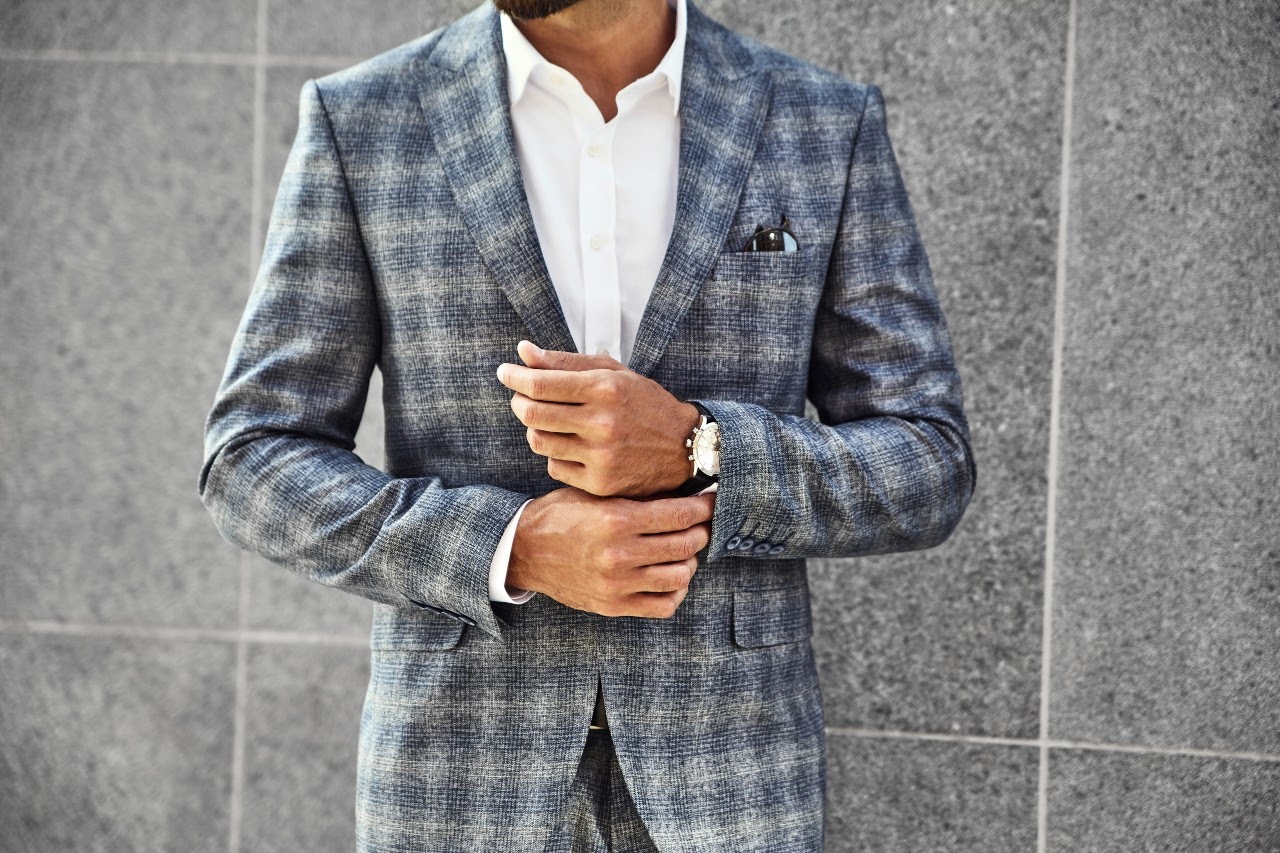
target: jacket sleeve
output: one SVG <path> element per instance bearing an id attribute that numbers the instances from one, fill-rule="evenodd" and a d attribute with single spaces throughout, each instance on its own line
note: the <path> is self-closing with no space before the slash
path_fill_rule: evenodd
<path id="1" fill-rule="evenodd" d="M 931 547 L 943 542 L 958 523 L 972 495 L 976 474 L 948 332 L 933 286 L 928 264 L 887 133 L 884 105 L 880 90 L 869 86 L 855 138 L 841 216 L 814 327 L 807 393 L 822 422 L 741 402 L 700 399 L 721 425 L 721 472 L 707 559 L 712 562 L 728 554 L 761 558 L 848 557 Z"/>
<path id="2" fill-rule="evenodd" d="M 353 454 L 355 433 L 362 417 L 370 376 L 381 349 L 380 319 L 368 260 L 320 89 L 309 79 L 301 91 L 299 127 L 272 210 L 263 258 L 206 425 L 203 465 L 197 482 L 201 498 L 224 538 L 313 580 L 391 606 L 434 610 L 499 636 L 488 593 L 489 568 L 504 528 L 529 496 L 488 485 L 447 488 L 435 477 L 391 477 Z"/>

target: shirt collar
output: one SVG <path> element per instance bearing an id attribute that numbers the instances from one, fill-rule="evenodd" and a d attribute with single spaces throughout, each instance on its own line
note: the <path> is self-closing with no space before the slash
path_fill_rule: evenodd
<path id="1" fill-rule="evenodd" d="M 520 31 L 506 13 L 500 13 L 502 45 L 506 61 L 509 102 L 513 105 L 519 102 L 536 67 L 552 65 L 537 50 Z M 673 114 L 678 113 L 687 27 L 686 0 L 668 0 L 669 5 L 676 10 L 676 29 L 673 41 L 651 75 L 665 79 L 673 104 Z"/>

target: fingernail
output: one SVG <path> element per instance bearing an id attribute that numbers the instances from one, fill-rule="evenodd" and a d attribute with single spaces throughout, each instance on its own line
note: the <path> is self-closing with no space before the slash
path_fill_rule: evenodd
<path id="1" fill-rule="evenodd" d="M 506 368 L 506 364 L 504 363 L 498 366 L 496 371 L 496 375 L 499 380 L 504 380 L 504 369 Z"/>

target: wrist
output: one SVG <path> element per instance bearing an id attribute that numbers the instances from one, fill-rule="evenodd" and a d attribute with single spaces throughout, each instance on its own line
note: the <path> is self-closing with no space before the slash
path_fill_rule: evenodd
<path id="1" fill-rule="evenodd" d="M 676 420 L 678 431 L 673 442 L 675 451 L 668 481 L 670 489 L 674 490 L 689 480 L 693 472 L 693 464 L 689 459 L 689 449 L 685 443 L 693 434 L 694 428 L 701 424 L 701 414 L 697 407 L 690 403 L 682 402 Z"/>
<path id="2" fill-rule="evenodd" d="M 513 597 L 525 592 L 537 592 L 534 568 L 529 558 L 532 546 L 531 540 L 536 527 L 541 498 L 535 498 L 526 505 L 516 525 L 510 553 L 505 581 L 506 591 Z"/>

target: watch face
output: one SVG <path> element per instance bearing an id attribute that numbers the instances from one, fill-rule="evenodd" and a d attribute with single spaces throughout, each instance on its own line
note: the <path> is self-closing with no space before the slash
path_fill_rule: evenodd
<path id="1" fill-rule="evenodd" d="M 698 433 L 694 448 L 695 461 L 699 470 L 711 475 L 718 475 L 720 467 L 719 436 L 718 424 L 713 422 L 709 424 Z"/>

